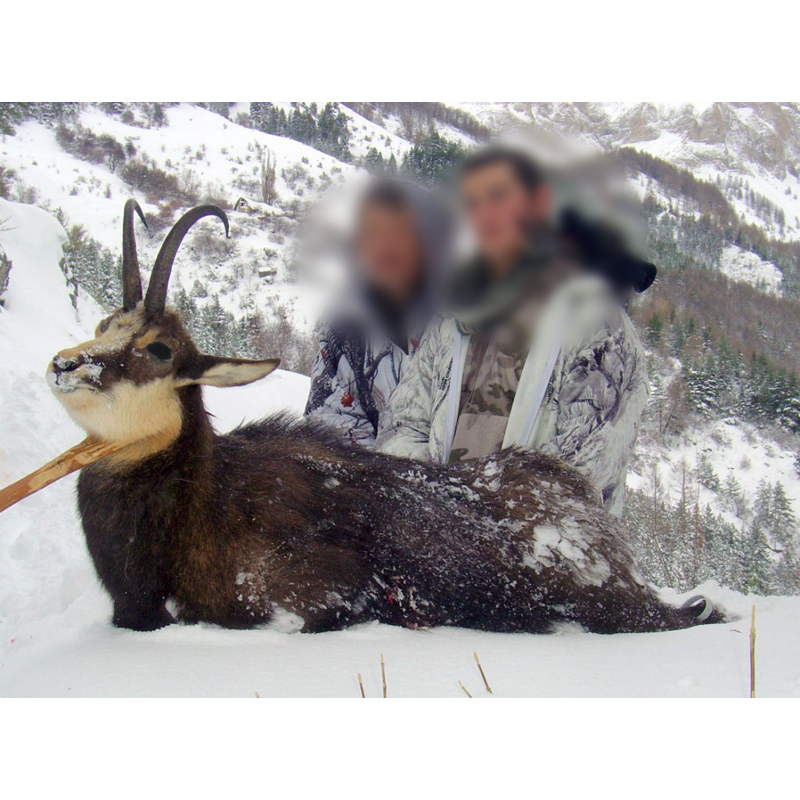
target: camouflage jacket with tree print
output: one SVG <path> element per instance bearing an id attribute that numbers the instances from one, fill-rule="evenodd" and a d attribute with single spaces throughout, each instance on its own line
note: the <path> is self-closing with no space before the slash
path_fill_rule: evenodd
<path id="1" fill-rule="evenodd" d="M 534 325 L 529 352 L 509 418 L 503 445 L 526 447 L 559 456 L 589 477 L 603 503 L 613 513 L 623 513 L 626 471 L 641 416 L 649 395 L 645 351 L 629 318 L 605 283 L 597 277 L 580 275 L 563 284 L 553 294 Z M 457 405 L 470 338 L 461 334 L 452 316 L 440 316 L 430 324 L 414 360 L 410 363 L 381 418 L 376 447 L 391 454 L 444 463 L 448 461 L 453 440 Z M 454 373 L 457 390 L 451 394 L 451 377 Z M 543 388 L 543 401 L 536 402 L 537 390 Z"/>

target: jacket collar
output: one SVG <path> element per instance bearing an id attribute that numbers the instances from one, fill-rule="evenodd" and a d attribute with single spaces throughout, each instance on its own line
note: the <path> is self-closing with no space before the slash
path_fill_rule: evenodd
<path id="1" fill-rule="evenodd" d="M 511 314 L 516 307 L 533 293 L 550 285 L 551 270 L 558 269 L 558 249 L 555 238 L 542 232 L 530 245 L 504 277 L 497 279 L 486 261 L 480 256 L 467 263 L 456 275 L 451 284 L 448 294 L 449 310 L 462 334 L 476 333 L 487 329 Z"/>

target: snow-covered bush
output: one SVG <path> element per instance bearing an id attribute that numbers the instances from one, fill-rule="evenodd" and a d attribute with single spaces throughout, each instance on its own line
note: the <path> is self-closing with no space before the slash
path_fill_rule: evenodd
<path id="1" fill-rule="evenodd" d="M 3 296 L 8 286 L 9 278 L 12 265 L 4 250 L 0 246 L 0 306 L 3 306 Z"/>
<path id="2" fill-rule="evenodd" d="M 176 198 L 185 199 L 189 202 L 194 202 L 194 198 L 187 197 L 182 190 L 178 179 L 175 174 L 168 173 L 158 167 L 149 165 L 140 159 L 128 160 L 121 172 L 121 177 L 132 189 L 143 192 L 146 196 L 149 202 L 157 203 Z"/>
<path id="3" fill-rule="evenodd" d="M 77 123 L 68 125 L 61 123 L 56 131 L 56 139 L 64 150 L 81 159 L 96 164 L 105 164 L 112 173 L 128 159 L 128 152 L 123 144 L 109 134 L 96 134 L 91 130 Z"/>
<path id="4" fill-rule="evenodd" d="M 16 178 L 16 174 L 14 170 L 0 165 L 0 198 L 9 199 L 11 195 Z"/>

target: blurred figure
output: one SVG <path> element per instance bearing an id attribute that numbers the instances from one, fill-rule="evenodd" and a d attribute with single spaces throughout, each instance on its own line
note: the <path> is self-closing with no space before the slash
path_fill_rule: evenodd
<path id="1" fill-rule="evenodd" d="M 351 255 L 351 276 L 344 293 L 333 306 L 333 310 L 323 322 L 319 337 L 319 353 L 312 371 L 311 389 L 305 413 L 334 427 L 344 438 L 368 447 L 374 446 L 381 413 L 415 351 L 433 313 L 443 265 L 449 253 L 450 230 L 444 208 L 431 192 L 409 181 L 397 179 L 378 179 L 370 184 L 360 204 Z"/>
<path id="2" fill-rule="evenodd" d="M 460 191 L 466 219 L 477 245 L 477 254 L 458 271 L 447 293 L 449 311 L 432 322 L 416 357 L 404 375 L 381 422 L 377 446 L 386 453 L 445 463 L 481 457 L 511 446 L 526 447 L 561 457 L 588 477 L 609 510 L 620 515 L 624 501 L 625 475 L 640 416 L 649 395 L 644 352 L 638 337 L 619 301 L 632 286 L 613 285 L 605 273 L 620 261 L 615 254 L 588 262 L 586 242 L 574 227 L 568 237 L 554 221 L 553 190 L 541 169 L 520 151 L 492 146 L 467 158 L 460 174 Z"/>

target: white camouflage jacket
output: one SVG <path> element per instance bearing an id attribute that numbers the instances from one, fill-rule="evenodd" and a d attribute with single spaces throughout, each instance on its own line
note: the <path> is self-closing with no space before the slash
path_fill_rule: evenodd
<path id="1" fill-rule="evenodd" d="M 622 514 L 627 466 L 649 390 L 644 349 L 630 319 L 601 278 L 581 274 L 556 288 L 532 331 L 531 345 L 508 421 L 503 447 L 520 446 L 559 456 L 590 478 L 606 508 L 617 515 Z M 470 338 L 460 333 L 453 317 L 441 316 L 431 323 L 414 358 L 409 364 L 381 417 L 376 447 L 386 453 L 446 464 L 455 431 L 463 372 Z"/>
<path id="2" fill-rule="evenodd" d="M 399 381 L 405 365 L 412 359 L 417 340 L 411 337 L 409 354 L 375 329 L 366 334 L 363 325 L 324 324 L 319 333 L 319 351 L 311 373 L 311 387 L 305 413 L 312 418 L 326 423 L 334 429 L 346 440 L 370 448 L 374 447 L 380 416 Z"/>

